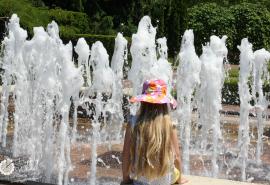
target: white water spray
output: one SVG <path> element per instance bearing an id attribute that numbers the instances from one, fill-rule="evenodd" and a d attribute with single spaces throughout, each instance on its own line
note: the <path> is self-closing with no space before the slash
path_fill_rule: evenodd
<path id="1" fill-rule="evenodd" d="M 90 68 L 89 59 L 90 51 L 89 47 L 84 38 L 79 38 L 79 39 L 76 46 L 74 47 L 75 51 L 78 55 L 78 68 L 81 68 L 83 74 L 85 74 L 86 80 L 86 86 L 91 86 L 91 81 Z"/>
<path id="2" fill-rule="evenodd" d="M 192 105 L 193 97 L 194 92 L 200 83 L 200 76 L 199 76 L 201 68 L 201 62 L 195 51 L 194 42 L 194 36 L 192 30 L 186 30 L 183 37 L 180 52 L 178 56 L 179 58 L 179 63 L 177 71 L 177 93 L 178 109 L 177 111 L 179 116 L 180 130 L 180 137 L 183 144 L 183 168 L 185 175 L 190 173 L 189 165 L 189 161 L 190 151 L 189 152 L 190 145 L 191 123 L 192 109 L 193 109 Z"/>
<path id="3" fill-rule="evenodd" d="M 152 27 L 151 20 L 149 16 L 144 16 L 139 23 L 138 29 L 137 33 L 132 35 L 132 42 L 130 50 L 132 57 L 132 65 L 130 70 L 128 74 L 128 78 L 132 83 L 133 95 L 137 95 L 141 93 L 142 89 L 142 84 L 147 80 L 152 78 L 152 76 L 149 72 L 149 69 L 151 69 L 156 61 L 157 61 L 156 50 L 155 38 L 156 34 L 156 28 Z M 135 115 L 138 108 L 137 105 L 133 104 L 130 111 L 132 115 Z"/>
<path id="4" fill-rule="evenodd" d="M 14 125 L 13 154 L 15 157 L 25 155 L 29 158 L 29 164 L 28 169 L 23 169 L 32 175 L 33 180 L 41 174 L 45 174 L 45 181 L 50 182 L 54 171 L 58 172 L 57 181 L 59 185 L 67 184 L 68 173 L 71 168 L 70 155 L 69 151 L 70 145 L 68 118 L 70 103 L 70 99 L 78 94 L 83 82 L 80 71 L 75 68 L 72 59 L 72 47 L 71 43 L 64 45 L 59 38 L 57 25 L 53 22 L 48 25 L 48 33 L 41 27 L 34 28 L 34 37 L 30 40 L 26 40 L 27 33 L 19 26 L 19 18 L 14 14 L 9 23 L 9 34 L 3 42 L 6 54 L 2 65 L 5 70 L 4 75 L 4 92 L 2 98 L 4 100 L 9 97 L 9 87 L 13 82 L 15 86 L 13 94 L 15 107 L 14 118 Z M 5 118 L 7 114 L 7 103 L 9 102 L 4 102 L 6 105 L 3 105 L 1 111 L 1 117 Z M 2 144 L 6 146 L 6 132 L 2 136 L 3 140 Z M 54 120 L 58 115 L 62 117 L 61 121 Z M 4 126 L 6 130 L 7 122 Z M 55 153 L 59 153 L 56 157 Z"/>
<path id="5" fill-rule="evenodd" d="M 199 118 L 199 122 L 202 126 L 201 140 L 202 145 L 202 149 L 205 150 L 207 146 L 208 140 L 212 140 L 212 176 L 216 178 L 219 172 L 219 168 L 217 162 L 219 154 L 220 148 L 220 142 L 219 142 L 222 138 L 220 127 L 220 115 L 219 111 L 222 109 L 221 102 L 221 92 L 223 85 L 225 77 L 224 61 L 226 60 L 228 51 L 226 47 L 226 41 L 227 37 L 223 36 L 221 39 L 216 36 L 210 36 L 210 43 L 203 47 L 203 53 L 201 57 L 202 64 L 201 71 L 201 84 L 199 92 L 198 109 L 200 117 Z M 212 137 L 205 137 L 210 136 Z"/>
<path id="6" fill-rule="evenodd" d="M 246 171 L 248 156 L 250 140 L 249 133 L 249 111 L 252 107 L 251 108 L 250 102 L 252 97 L 249 91 L 249 87 L 248 83 L 250 78 L 254 63 L 254 55 L 252 49 L 252 44 L 250 44 L 246 38 L 241 40 L 241 45 L 237 47 L 240 51 L 240 70 L 238 88 L 239 86 L 240 106 L 240 121 L 238 135 L 238 145 L 240 148 L 239 157 L 241 169 L 241 178 L 244 182 L 246 179 Z"/>
<path id="7" fill-rule="evenodd" d="M 261 164 L 261 157 L 263 146 L 263 140 L 262 142 L 263 136 L 263 132 L 265 124 L 266 114 L 267 116 L 268 101 L 267 101 L 263 91 L 263 87 L 264 83 L 270 80 L 269 75 L 268 67 L 267 65 L 270 59 L 270 53 L 264 49 L 261 49 L 254 52 L 254 73 L 253 71 L 254 76 L 253 95 L 254 101 L 255 99 L 255 104 L 257 119 L 257 131 L 258 135 L 256 151 L 256 160 L 257 164 Z"/>
<path id="8" fill-rule="evenodd" d="M 155 62 L 150 70 L 150 74 L 152 75 L 152 78 L 161 79 L 165 81 L 167 85 L 167 95 L 170 96 L 171 96 L 172 85 L 173 79 L 173 71 L 171 65 L 168 61 L 168 53 L 167 55 L 168 50 L 167 43 L 167 39 L 164 37 L 162 38 L 157 39 L 157 45 L 158 55 L 159 57 L 157 61 Z"/>

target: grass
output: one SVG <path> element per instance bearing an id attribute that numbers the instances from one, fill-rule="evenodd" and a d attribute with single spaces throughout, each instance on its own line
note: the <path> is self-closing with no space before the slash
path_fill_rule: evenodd
<path id="1" fill-rule="evenodd" d="M 239 69 L 235 68 L 232 68 L 229 72 L 229 77 L 232 78 L 238 78 L 239 76 Z"/>

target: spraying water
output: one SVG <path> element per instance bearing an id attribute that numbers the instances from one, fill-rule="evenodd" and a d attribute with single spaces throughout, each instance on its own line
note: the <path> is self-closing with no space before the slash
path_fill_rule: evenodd
<path id="1" fill-rule="evenodd" d="M 223 85 L 225 77 L 224 62 L 226 59 L 228 51 L 226 47 L 226 41 L 227 37 L 223 36 L 221 39 L 216 36 L 210 36 L 210 43 L 203 47 L 203 53 L 201 57 L 202 64 L 200 77 L 201 81 L 201 84 L 199 92 L 198 109 L 200 117 L 199 118 L 199 124 L 202 125 L 201 146 L 204 152 L 207 146 L 208 139 L 212 139 L 212 176 L 217 177 L 219 170 L 217 162 L 220 149 L 220 144 L 219 142 L 222 138 L 220 127 L 220 115 L 219 111 L 222 109 L 221 102 L 221 92 Z M 212 138 L 208 138 L 209 134 Z"/>
<path id="2" fill-rule="evenodd" d="M 14 69 L 17 62 L 22 60 L 22 47 L 18 47 L 24 43 L 27 37 L 27 32 L 20 27 L 19 23 L 19 19 L 17 15 L 13 15 L 10 20 L 8 24 L 9 36 L 4 38 L 3 44 L 5 48 L 3 53 L 4 53 L 3 61 L 2 63 L 2 67 L 6 72 L 2 75 L 2 79 L 3 83 L 2 86 L 3 92 L 2 90 L 1 105 L 1 110 L 0 119 L 1 123 L 0 130 L 1 135 L 0 139 L 2 143 L 2 146 L 6 147 L 6 138 L 8 122 L 8 112 L 7 108 L 8 108 L 10 92 L 13 79 Z M 17 43 L 18 45 L 15 44 Z"/>
<path id="3" fill-rule="evenodd" d="M 113 56 L 112 55 L 111 67 L 114 72 L 115 76 L 115 83 L 112 94 L 112 106 L 109 108 L 112 115 L 112 118 L 110 119 L 111 123 L 110 122 L 111 127 L 105 132 L 109 133 L 109 136 L 113 136 L 108 140 L 111 141 L 113 140 L 120 141 L 120 135 L 121 129 L 119 129 L 122 122 L 123 123 L 124 122 L 123 111 L 122 104 L 123 106 L 123 87 L 124 89 L 122 82 L 124 76 L 123 74 L 124 66 L 127 65 L 127 58 L 128 52 L 127 43 L 128 43 L 121 33 L 118 33 L 118 34 L 115 40 L 115 46 Z"/>
<path id="4" fill-rule="evenodd" d="M 182 43 L 180 52 L 178 56 L 179 58 L 179 65 L 177 71 L 177 91 L 178 111 L 180 126 L 180 135 L 182 143 L 183 149 L 183 169 L 185 174 L 190 174 L 189 163 L 189 158 L 190 154 L 189 150 L 190 146 L 191 122 L 192 110 L 193 93 L 200 83 L 200 75 L 199 77 L 201 66 L 201 62 L 195 51 L 194 42 L 194 36 L 192 30 L 186 30 L 182 39 Z"/>
<path id="5" fill-rule="evenodd" d="M 132 43 L 130 49 L 130 50 L 132 57 L 132 65 L 130 70 L 128 74 L 128 78 L 132 83 L 133 95 L 137 95 L 141 93 L 142 89 L 142 85 L 145 80 L 150 79 L 152 78 L 152 74 L 149 71 L 157 60 L 156 51 L 155 37 L 156 35 L 156 28 L 152 27 L 151 20 L 149 16 L 144 16 L 139 23 L 138 29 L 137 33 L 132 35 Z M 138 108 L 136 104 L 132 105 L 130 111 L 132 115 L 135 115 Z"/>
<path id="6" fill-rule="evenodd" d="M 239 86 L 240 106 L 240 121 L 238 135 L 238 145 L 240 148 L 239 157 L 241 169 L 241 178 L 244 182 L 246 179 L 246 171 L 248 156 L 248 150 L 250 142 L 249 131 L 249 111 L 252 107 L 251 108 L 250 102 L 252 97 L 249 91 L 249 86 L 248 84 L 251 73 L 254 63 L 254 55 L 252 49 L 252 44 L 250 44 L 246 38 L 241 40 L 241 45 L 237 47 L 240 51 L 240 70 L 238 88 Z"/>
<path id="7" fill-rule="evenodd" d="M 85 74 L 86 78 L 86 86 L 91 86 L 91 81 L 90 68 L 89 59 L 90 51 L 89 47 L 84 38 L 79 38 L 79 39 L 76 46 L 74 48 L 75 51 L 78 55 L 78 68 L 81 68 L 83 74 Z"/>
<path id="8" fill-rule="evenodd" d="M 78 94 L 83 82 L 80 71 L 74 65 L 72 59 L 72 47 L 71 43 L 64 45 L 59 38 L 57 25 L 53 22 L 48 25 L 48 33 L 41 27 L 34 28 L 34 37 L 30 40 L 26 40 L 27 33 L 19 26 L 19 18 L 13 14 L 8 26 L 9 34 L 5 39 L 3 43 L 7 54 L 3 61 L 2 65 L 5 70 L 3 77 L 5 93 L 2 94 L 4 100 L 8 98 L 9 94 L 8 90 L 11 84 L 15 85 L 13 95 L 15 107 L 14 118 L 14 125 L 13 154 L 15 157 L 24 155 L 29 158 L 29 165 L 24 170 L 31 174 L 31 179 L 39 178 L 40 174 L 45 174 L 45 181 L 50 182 L 54 171 L 58 172 L 57 181 L 59 185 L 63 184 L 67 184 L 68 173 L 71 168 L 70 153 L 70 143 L 68 118 L 71 97 L 75 96 Z M 5 117 L 8 113 L 6 107 L 8 102 L 4 102 L 3 108 L 1 114 L 2 121 Z M 4 122 L 4 132 L 2 136 L 3 140 L 2 144 L 6 146 L 6 132 L 7 122 Z M 60 121 L 54 118 L 60 116 L 62 117 Z M 60 155 L 53 155 L 56 153 Z"/>
<path id="9" fill-rule="evenodd" d="M 261 49 L 254 52 L 254 73 L 253 71 L 254 77 L 253 93 L 253 97 L 255 100 L 255 104 L 257 119 L 257 127 L 258 137 L 256 151 L 256 160 L 257 164 L 261 164 L 261 159 L 260 159 L 262 152 L 263 141 L 262 143 L 263 136 L 264 124 L 266 118 L 268 105 L 268 102 L 263 92 L 263 86 L 265 82 L 269 81 L 269 73 L 267 64 L 270 59 L 270 53 L 264 49 Z"/>
<path id="10" fill-rule="evenodd" d="M 137 95 L 141 93 L 142 87 L 143 82 L 149 79 L 159 78 L 165 81 L 168 85 L 168 95 L 170 95 L 172 84 L 172 68 L 167 59 L 167 50 L 168 50 L 166 38 L 161 38 L 157 40 L 158 46 L 157 51 L 158 49 L 159 58 L 157 61 L 156 44 L 155 39 L 156 33 L 156 29 L 152 26 L 150 17 L 144 16 L 141 20 L 139 24 L 137 33 L 132 35 L 132 42 L 130 50 L 132 57 L 132 65 L 128 75 L 128 79 L 132 82 L 133 95 Z M 138 108 L 136 104 L 132 104 L 130 110 L 131 114 L 135 115 Z"/>
<path id="11" fill-rule="evenodd" d="M 162 38 L 157 39 L 157 45 L 158 55 L 159 57 L 157 61 L 155 62 L 150 71 L 150 74 L 154 77 L 152 78 L 160 79 L 164 80 L 166 82 L 167 86 L 167 95 L 170 96 L 171 94 L 173 79 L 173 71 L 171 65 L 168 61 L 168 53 L 167 55 L 168 50 L 167 43 L 167 39 L 164 37 Z"/>
<path id="12" fill-rule="evenodd" d="M 109 57 L 106 50 L 101 42 L 98 41 L 93 44 L 91 48 L 91 52 L 90 63 L 93 69 L 93 77 L 92 86 L 88 88 L 88 89 L 84 95 L 82 102 L 89 106 L 93 104 L 95 109 L 88 113 L 89 115 L 93 112 L 93 118 L 91 121 L 92 128 L 91 147 L 91 161 L 92 161 L 91 165 L 90 184 L 95 185 L 96 183 L 96 176 L 97 154 L 97 145 L 100 141 L 101 123 L 101 118 L 105 118 L 103 120 L 103 124 L 106 125 L 107 117 L 107 112 L 110 112 L 107 105 L 110 104 L 109 100 L 111 95 L 115 85 L 115 76 L 112 70 L 109 65 Z M 92 109 L 89 107 L 88 111 Z"/>

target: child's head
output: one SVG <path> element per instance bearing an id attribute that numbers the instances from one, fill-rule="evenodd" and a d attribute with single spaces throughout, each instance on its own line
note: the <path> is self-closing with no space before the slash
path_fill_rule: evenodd
<path id="1" fill-rule="evenodd" d="M 158 79 L 154 80 L 149 80 L 145 81 L 143 85 L 142 94 L 137 96 L 132 97 L 130 100 L 130 102 L 146 102 L 154 104 L 170 104 L 172 108 L 176 108 L 177 103 L 176 102 L 168 92 L 167 94 L 167 87 L 166 83 L 162 80 L 161 79 Z"/>
<path id="2" fill-rule="evenodd" d="M 172 132 L 172 127 L 171 120 L 169 114 L 169 108 L 168 104 L 175 105 L 175 101 L 169 98 L 166 93 L 167 90 L 165 82 L 161 80 L 155 80 L 151 81 L 144 82 L 143 94 L 138 96 L 131 99 L 132 102 L 136 102 L 140 101 L 141 104 L 137 119 L 137 123 L 132 131 L 131 150 L 131 157 L 134 162 L 133 164 L 135 171 L 135 175 L 140 176 L 144 176 L 150 179 L 160 177 L 166 174 L 171 166 L 172 162 L 171 136 Z"/>

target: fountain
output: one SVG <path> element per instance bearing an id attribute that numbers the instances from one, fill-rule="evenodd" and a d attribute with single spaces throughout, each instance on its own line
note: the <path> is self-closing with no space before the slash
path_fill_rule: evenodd
<path id="1" fill-rule="evenodd" d="M 190 158 L 189 160 L 190 153 L 189 148 L 191 129 L 191 119 L 193 107 L 193 101 L 194 97 L 193 95 L 197 88 L 198 91 L 198 86 L 200 83 L 200 76 L 199 76 L 201 68 L 201 62 L 195 51 L 194 42 L 194 36 L 192 30 L 186 30 L 182 39 L 182 43 L 181 48 L 179 55 L 179 65 L 177 71 L 177 82 L 182 82 L 177 84 L 177 100 L 179 104 L 178 109 L 180 128 L 180 137 L 182 141 L 183 149 L 183 170 L 185 174 L 190 174 L 189 164 Z"/>
<path id="2" fill-rule="evenodd" d="M 217 159 L 220 152 L 220 141 L 222 138 L 220 127 L 220 116 L 219 112 L 222 108 L 221 101 L 221 92 L 223 84 L 225 77 L 225 71 L 223 65 L 224 60 L 227 56 L 228 51 L 225 45 L 225 42 L 227 38 L 225 35 L 221 39 L 216 36 L 210 36 L 210 43 L 203 47 L 203 53 L 201 57 L 202 64 L 200 76 L 201 80 L 201 85 L 199 90 L 198 101 L 199 123 L 202 127 L 201 140 L 201 146 L 203 151 L 205 151 L 207 146 L 208 141 L 206 136 L 211 136 L 212 144 L 212 176 L 217 177 L 219 171 L 219 167 L 217 163 Z"/>
<path id="3" fill-rule="evenodd" d="M 263 134 L 264 126 L 267 114 L 267 110 L 269 102 L 267 101 L 266 97 L 263 92 L 263 84 L 268 81 L 270 80 L 268 68 L 267 70 L 267 63 L 270 59 L 270 53 L 264 49 L 261 49 L 254 52 L 254 73 L 253 96 L 255 100 L 256 113 L 257 117 L 257 121 L 258 137 L 256 151 L 256 160 L 257 164 L 261 164 L 261 160 L 260 157 L 262 153 L 263 143 Z"/>
<path id="4" fill-rule="evenodd" d="M 248 156 L 248 148 L 250 143 L 249 130 L 249 111 L 251 108 L 250 102 L 251 100 L 251 96 L 249 91 L 249 87 L 248 83 L 250 75 L 253 65 L 254 55 L 252 49 L 252 44 L 249 43 L 247 39 L 243 39 L 240 46 L 238 47 L 241 52 L 240 57 L 240 69 L 239 82 L 238 87 L 239 85 L 240 107 L 240 122 L 238 136 L 238 146 L 240 147 L 239 160 L 240 160 L 241 172 L 242 173 L 241 178 L 242 180 L 246 180 L 246 171 Z"/>
<path id="5" fill-rule="evenodd" d="M 7 109 L 10 92 L 10 87 L 13 83 L 15 86 L 12 94 L 14 102 L 15 110 L 13 114 L 14 120 L 14 124 L 13 147 L 12 151 L 13 157 L 27 156 L 29 163 L 19 170 L 19 174 L 21 173 L 26 175 L 24 179 L 38 179 L 42 175 L 45 182 L 50 181 L 57 171 L 58 184 L 66 184 L 68 179 L 68 174 L 71 167 L 70 152 L 69 121 L 69 108 L 71 104 L 70 99 L 78 94 L 83 82 L 80 71 L 74 65 L 72 59 L 72 43 L 64 45 L 59 38 L 58 33 L 58 29 L 54 22 L 48 25 L 48 33 L 41 27 L 34 28 L 34 37 L 30 40 L 26 40 L 27 34 L 19 25 L 19 18 L 15 15 L 13 15 L 8 25 L 9 35 L 4 41 L 5 52 L 2 64 L 2 67 L 5 71 L 2 79 L 4 92 L 1 100 L 5 100 L 2 104 L 3 109 L 1 109 L 2 125 L 4 126 L 2 134 L 2 146 L 6 147 L 7 121 L 8 112 Z"/>
<path id="6" fill-rule="evenodd" d="M 34 28 L 34 37 L 27 41 L 27 31 L 20 27 L 19 18 L 13 14 L 8 24 L 8 33 L 2 43 L 3 53 L 0 59 L 2 84 L 0 119 L 0 155 L 5 157 L 0 164 L 0 179 L 12 181 L 36 181 L 61 185 L 94 184 L 119 184 L 121 157 L 121 150 L 123 138 L 123 127 L 127 114 L 124 110 L 129 109 L 130 114 L 137 114 L 138 104 L 124 106 L 125 97 L 140 94 L 142 85 L 145 80 L 159 77 L 168 83 L 168 93 L 175 90 L 172 83 L 176 83 L 178 110 L 172 110 L 172 119 L 176 121 L 183 148 L 183 166 L 184 174 L 200 175 L 249 181 L 256 180 L 257 176 L 264 182 L 270 179 L 267 169 L 270 169 L 269 163 L 263 157 L 266 138 L 262 135 L 267 123 L 269 102 L 263 90 L 263 84 L 269 81 L 269 74 L 265 67 L 270 58 L 269 52 L 264 49 L 253 52 L 252 45 L 244 38 L 239 48 L 241 52 L 240 57 L 239 94 L 241 100 L 238 139 L 226 139 L 230 133 L 226 129 L 229 124 L 225 122 L 221 114 L 222 106 L 221 102 L 222 98 L 221 93 L 227 72 L 227 58 L 226 37 L 210 36 L 210 42 L 203 46 L 203 52 L 199 59 L 195 51 L 193 30 L 185 30 L 179 55 L 179 65 L 175 76 L 168 59 L 166 38 L 160 38 L 156 40 L 156 29 L 152 26 L 150 17 L 146 16 L 142 18 L 139 24 L 137 33 L 133 34 L 130 50 L 132 61 L 131 67 L 125 80 L 128 62 L 128 52 L 127 41 L 120 32 L 115 39 L 115 47 L 111 62 L 105 48 L 101 42 L 97 41 L 90 47 L 84 38 L 79 39 L 73 50 L 72 43 L 64 44 L 60 38 L 58 26 L 54 21 L 48 25 L 47 30 L 41 27 Z M 254 109 L 256 113 L 257 137 L 250 137 L 250 123 L 255 121 L 248 115 Z M 128 79 L 132 84 L 131 93 L 127 94 L 125 83 Z M 249 153 L 252 148 L 256 148 L 253 156 Z M 250 141 L 256 139 L 256 146 Z M 77 57 L 73 56 L 73 52 L 77 52 Z M 9 110 L 14 104 L 14 111 Z M 254 107 L 250 106 L 253 99 Z M 238 126 L 238 116 L 235 120 Z"/>

